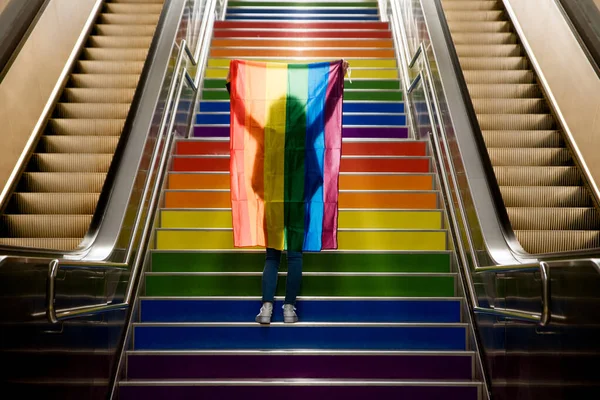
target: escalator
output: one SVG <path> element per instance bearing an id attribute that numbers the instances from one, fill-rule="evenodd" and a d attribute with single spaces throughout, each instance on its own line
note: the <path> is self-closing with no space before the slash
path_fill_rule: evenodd
<path id="1" fill-rule="evenodd" d="M 105 179 L 119 141 L 163 6 L 163 0 L 110 0 L 105 3 L 84 48 L 35 149 L 1 217 L 0 232 L 0 245 L 61 250 L 67 251 L 76 249 L 89 229 Z"/>
<path id="2" fill-rule="evenodd" d="M 590 192 L 584 182 L 582 174 L 566 144 L 566 140 L 550 108 L 503 4 L 500 0 L 481 1 L 443 0 L 442 4 L 487 151 L 511 225 L 517 239 L 525 251 L 535 254 L 580 250 L 600 247 L 600 220 Z"/>

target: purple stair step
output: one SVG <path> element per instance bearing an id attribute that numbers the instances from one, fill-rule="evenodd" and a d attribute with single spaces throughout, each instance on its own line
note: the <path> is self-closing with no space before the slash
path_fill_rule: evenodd
<path id="1" fill-rule="evenodd" d="M 363 354 L 235 354 L 193 354 L 187 353 L 169 354 L 133 353 L 128 354 L 128 379 L 256 379 L 312 378 L 317 379 L 415 379 L 472 380 L 472 353 L 424 354 L 396 354 L 392 353 L 380 354 L 367 353 Z"/>
<path id="2" fill-rule="evenodd" d="M 480 388 L 478 384 L 465 383 L 461 384 L 453 383 L 415 383 L 411 384 L 398 382 L 392 383 L 379 382 L 375 384 L 367 384 L 360 382 L 317 383 L 313 382 L 309 385 L 305 383 L 284 383 L 280 385 L 275 384 L 247 385 L 238 382 L 235 386 L 213 381 L 209 383 L 182 383 L 140 382 L 120 384 L 120 400 L 127 400 L 133 399 L 156 400 L 167 399 L 173 400 L 199 398 L 214 399 L 242 399 L 246 400 L 283 399 L 287 400 L 328 399 L 360 400 L 369 399 L 460 400 L 477 400 Z"/>
<path id="3" fill-rule="evenodd" d="M 408 138 L 408 127 L 348 127 L 343 129 L 342 136 L 346 138 Z M 194 126 L 194 137 L 230 137 L 230 128 L 225 126 Z"/>

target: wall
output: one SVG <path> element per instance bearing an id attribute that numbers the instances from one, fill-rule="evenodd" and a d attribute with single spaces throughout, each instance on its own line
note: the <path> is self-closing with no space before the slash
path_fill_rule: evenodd
<path id="1" fill-rule="evenodd" d="M 600 185 L 600 113 L 600 79 L 592 67 L 556 4 L 554 0 L 503 0 L 513 11 L 516 18 L 516 26 L 521 28 L 524 34 L 523 41 L 528 43 L 541 70 L 541 78 L 547 81 L 551 96 L 555 98 L 558 107 L 572 135 L 576 146 L 596 183 Z"/>
<path id="2" fill-rule="evenodd" d="M 10 69 L 0 84 L 0 137 L 2 141 L 0 148 L 0 188 L 4 187 L 34 128 L 86 21 L 91 13 L 95 0 L 51 0 Z"/>

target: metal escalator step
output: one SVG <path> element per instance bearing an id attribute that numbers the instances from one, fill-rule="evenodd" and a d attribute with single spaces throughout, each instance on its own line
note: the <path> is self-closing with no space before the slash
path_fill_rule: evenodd
<path id="1" fill-rule="evenodd" d="M 0 238 L 0 245 L 6 246 L 31 248 L 42 249 L 46 249 L 68 251 L 76 249 L 78 247 L 82 240 L 81 238 Z"/>
<path id="2" fill-rule="evenodd" d="M 524 147 L 528 148 L 541 147 L 560 147 L 564 145 L 564 142 L 560 131 L 552 130 L 535 130 L 531 131 L 515 130 L 511 131 L 485 130 L 482 133 L 487 147 L 502 147 L 506 148 L 511 147 Z"/>
<path id="3" fill-rule="evenodd" d="M 148 50 L 146 49 L 131 49 L 109 48 L 100 48 L 86 47 L 82 53 L 83 58 L 87 60 L 98 61 L 145 61 L 147 56 Z"/>
<path id="4" fill-rule="evenodd" d="M 539 86 L 536 84 L 467 84 L 472 99 L 481 98 L 537 98 L 541 97 L 541 92 Z"/>
<path id="5" fill-rule="evenodd" d="M 471 0 L 453 1 L 444 0 L 442 3 L 445 10 L 452 11 L 458 11 L 491 10 L 497 10 L 501 8 L 496 0 Z"/>
<path id="6" fill-rule="evenodd" d="M 132 14 L 122 14 L 106 13 L 102 13 L 99 18 L 98 22 L 102 24 L 129 25 L 156 25 L 159 20 L 160 14 L 150 14 L 146 13 Z"/>
<path id="7" fill-rule="evenodd" d="M 105 173 L 108 171 L 113 155 L 111 154 L 60 154 L 42 153 L 33 155 L 30 162 L 30 167 L 39 172 L 100 172 Z"/>
<path id="8" fill-rule="evenodd" d="M 573 161 L 569 151 L 565 148 L 489 148 L 488 152 L 491 161 L 494 166 L 568 166 L 573 165 Z"/>
<path id="9" fill-rule="evenodd" d="M 139 3 L 109 3 L 105 4 L 105 11 L 110 13 L 127 14 L 137 14 L 141 12 L 151 14 L 158 14 L 162 11 L 163 5 L 150 2 L 141 2 Z"/>
<path id="10" fill-rule="evenodd" d="M 532 70 L 484 70 L 480 71 L 474 70 L 467 70 L 463 72 L 466 82 L 472 84 L 530 84 L 535 82 L 535 76 Z"/>
<path id="11" fill-rule="evenodd" d="M 479 114 L 477 117 L 482 131 L 483 130 L 551 130 L 556 129 L 556 122 L 553 116 L 549 114 Z"/>
<path id="12" fill-rule="evenodd" d="M 504 10 L 482 10 L 484 11 L 476 10 L 475 11 L 469 10 L 449 10 L 445 12 L 446 17 L 449 22 L 460 21 L 502 21 L 506 18 Z"/>
<path id="13" fill-rule="evenodd" d="M 23 176 L 23 182 L 19 183 L 23 186 L 19 188 L 19 192 L 61 193 L 97 193 L 101 192 L 106 177 L 106 173 L 75 172 L 65 173 L 34 172 L 26 172 Z"/>
<path id="14" fill-rule="evenodd" d="M 600 231 L 590 230 L 556 230 L 552 231 L 538 230 L 515 230 L 515 234 L 522 247 L 528 252 L 534 254 L 539 253 L 560 252 L 600 247 Z"/>
<path id="15" fill-rule="evenodd" d="M 95 27 L 95 33 L 98 35 L 113 36 L 148 36 L 152 37 L 156 29 L 155 25 L 118 25 L 100 24 L 96 24 Z"/>
<path id="16" fill-rule="evenodd" d="M 510 98 L 502 99 L 472 99 L 476 114 L 527 114 L 548 113 L 548 107 L 544 99 L 514 99 Z"/>
<path id="17" fill-rule="evenodd" d="M 506 32 L 501 32 L 499 33 L 479 33 L 475 34 L 471 33 L 456 33 L 452 36 L 455 45 L 496 45 L 517 44 L 517 37 L 514 33 Z"/>
<path id="18" fill-rule="evenodd" d="M 512 32 L 512 27 L 508 21 L 478 21 L 474 22 L 468 21 L 448 21 L 449 28 L 453 35 L 456 31 L 458 33 L 462 32 L 477 33 L 489 33 Z"/>
<path id="19" fill-rule="evenodd" d="M 573 161 L 569 152 L 566 148 L 489 148 L 488 152 L 491 161 L 494 166 L 568 166 L 573 165 Z"/>
<path id="20" fill-rule="evenodd" d="M 563 208 L 520 207 L 516 208 L 507 208 L 508 215 L 514 230 L 591 230 L 596 229 L 600 224 L 600 219 L 598 215 L 598 211 L 593 207 Z"/>
<path id="21" fill-rule="evenodd" d="M 109 88 L 134 89 L 137 87 L 140 75 L 138 74 L 72 74 L 70 78 L 70 86 L 74 88 L 100 88 L 104 89 Z"/>
<path id="22" fill-rule="evenodd" d="M 89 119 L 126 119 L 129 110 L 130 104 L 105 104 L 83 103 L 59 103 L 56 107 L 55 112 L 56 116 L 60 118 Z"/>
<path id="23" fill-rule="evenodd" d="M 554 166 L 550 167 L 546 166 L 542 167 L 536 166 L 493 166 L 494 172 L 499 185 L 502 186 L 577 186 L 582 184 L 581 176 L 577 167 L 573 166 Z"/>
<path id="24" fill-rule="evenodd" d="M 120 136 L 126 119 L 59 119 L 55 118 L 50 120 L 46 128 L 46 132 L 50 134 L 61 135 L 74 135 L 79 136 L 83 135 L 92 136 Z"/>
<path id="25" fill-rule="evenodd" d="M 77 71 L 84 74 L 135 74 L 140 75 L 143 69 L 144 61 L 103 61 L 81 60 L 77 62 Z"/>
<path id="26" fill-rule="evenodd" d="M 46 153 L 89 153 L 110 154 L 114 153 L 119 141 L 119 136 L 57 136 L 53 135 L 51 136 L 43 136 L 40 141 L 39 150 Z"/>
<path id="27" fill-rule="evenodd" d="M 459 61 L 463 70 L 527 70 L 529 67 L 529 63 L 525 57 L 460 57 Z"/>
<path id="28" fill-rule="evenodd" d="M 13 195 L 10 203 L 9 210 L 14 213 L 33 214 L 65 214 L 69 213 L 78 214 L 93 214 L 96 208 L 100 193 L 26 193 L 18 192 Z"/>
<path id="29" fill-rule="evenodd" d="M 510 57 L 521 56 L 523 51 L 521 46 L 517 44 L 486 44 L 482 45 L 464 44 L 456 44 L 455 47 L 459 57 Z"/>
<path id="30" fill-rule="evenodd" d="M 63 92 L 63 100 L 67 102 L 76 103 L 121 103 L 130 104 L 134 98 L 135 89 L 103 88 L 66 88 Z"/>
<path id="31" fill-rule="evenodd" d="M 46 238 L 50 237 L 57 238 L 63 238 L 84 237 L 91 223 L 92 215 L 3 215 L 1 218 L 2 221 L 0 235 L 15 238 Z"/>
<path id="32" fill-rule="evenodd" d="M 88 44 L 90 47 L 103 48 L 129 48 L 127 49 L 139 48 L 148 49 L 152 40 L 152 36 L 113 36 L 91 36 L 88 40 Z"/>
<path id="33" fill-rule="evenodd" d="M 506 207 L 591 207 L 592 203 L 590 195 L 587 189 L 581 186 L 501 186 L 500 188 L 504 202 Z"/>

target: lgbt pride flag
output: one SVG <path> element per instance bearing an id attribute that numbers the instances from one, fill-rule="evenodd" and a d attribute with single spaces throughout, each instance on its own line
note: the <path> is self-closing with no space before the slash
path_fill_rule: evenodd
<path id="1" fill-rule="evenodd" d="M 338 181 L 341 149 L 342 105 L 344 79 L 342 61 L 305 64 L 290 64 L 233 60 L 230 65 L 231 81 L 231 114 L 230 169 L 234 243 L 235 247 L 260 246 L 297 251 L 314 251 L 337 248 Z"/>

